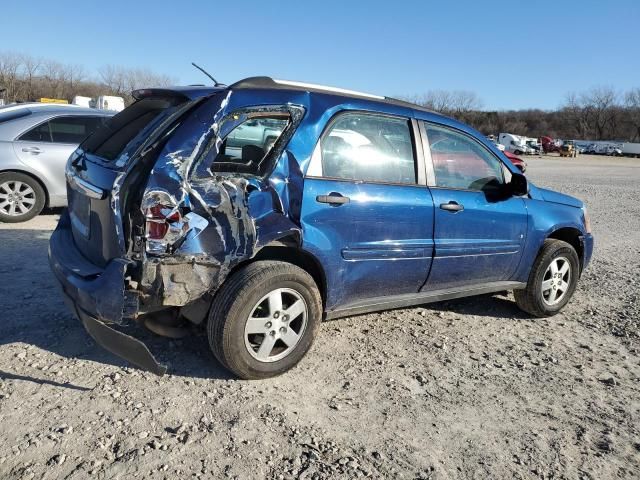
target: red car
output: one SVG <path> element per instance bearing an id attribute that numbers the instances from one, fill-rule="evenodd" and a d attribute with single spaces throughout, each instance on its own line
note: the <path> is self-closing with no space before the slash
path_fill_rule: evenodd
<path id="1" fill-rule="evenodd" d="M 503 152 L 512 163 L 515 166 L 523 173 L 526 171 L 526 166 L 527 166 L 526 162 L 519 157 L 505 150 Z"/>

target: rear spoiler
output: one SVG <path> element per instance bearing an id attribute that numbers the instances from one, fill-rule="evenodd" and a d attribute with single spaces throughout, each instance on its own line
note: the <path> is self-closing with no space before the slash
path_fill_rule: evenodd
<path id="1" fill-rule="evenodd" d="M 195 100 L 201 98 L 210 96 L 223 90 L 226 88 L 214 87 L 199 85 L 195 85 L 191 86 L 171 87 L 150 88 L 140 89 L 132 91 L 132 95 L 135 100 L 140 100 L 144 98 L 157 96 L 170 97 L 178 97 L 187 100 Z"/>

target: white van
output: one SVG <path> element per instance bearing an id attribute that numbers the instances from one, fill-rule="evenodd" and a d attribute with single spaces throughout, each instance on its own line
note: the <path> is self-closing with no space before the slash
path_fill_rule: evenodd
<path id="1" fill-rule="evenodd" d="M 498 142 L 503 145 L 504 145 L 506 150 L 516 155 L 529 154 L 533 153 L 533 149 L 527 145 L 523 137 L 516 135 L 508 133 L 500 133 L 498 138 Z"/>
<path id="2" fill-rule="evenodd" d="M 96 98 L 95 109 L 115 111 L 118 112 L 124 110 L 125 106 L 123 97 L 111 96 L 100 96 Z"/>

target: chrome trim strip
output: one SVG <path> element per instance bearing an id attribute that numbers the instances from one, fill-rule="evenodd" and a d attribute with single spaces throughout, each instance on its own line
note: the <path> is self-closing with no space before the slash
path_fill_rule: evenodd
<path id="1" fill-rule="evenodd" d="M 72 173 L 67 173 L 67 179 L 68 183 L 71 187 L 80 192 L 91 198 L 101 200 L 105 198 L 106 194 L 105 190 L 98 187 L 78 177 Z"/>

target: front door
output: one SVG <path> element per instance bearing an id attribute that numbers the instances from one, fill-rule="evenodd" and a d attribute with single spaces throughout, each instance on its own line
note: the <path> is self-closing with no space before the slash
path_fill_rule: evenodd
<path id="1" fill-rule="evenodd" d="M 433 249 L 433 203 L 430 192 L 419 178 L 413 141 L 415 137 L 410 119 L 375 114 L 350 112 L 339 114 L 332 122 L 318 144 L 305 179 L 302 210 L 303 246 L 320 260 L 326 273 L 327 293 L 327 309 L 331 309 L 364 299 L 417 292 L 425 282 L 431 264 Z"/>
<path id="2" fill-rule="evenodd" d="M 467 134 L 448 127 L 426 123 L 425 127 L 436 183 L 431 188 L 435 209 L 435 224 L 434 231 L 435 253 L 434 261 L 425 290 L 432 290 L 461 287 L 511 279 L 520 260 L 527 230 L 527 210 L 523 199 L 506 194 L 505 183 L 506 168 L 498 158 L 482 144 Z"/>

